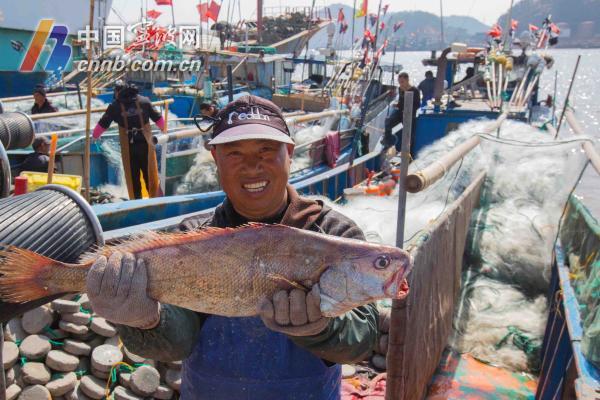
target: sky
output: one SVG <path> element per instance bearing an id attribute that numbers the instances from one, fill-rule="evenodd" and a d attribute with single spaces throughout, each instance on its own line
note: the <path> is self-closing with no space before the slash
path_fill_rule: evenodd
<path id="1" fill-rule="evenodd" d="M 490 25 L 497 21 L 499 16 L 508 10 L 511 0 L 443 0 L 443 15 L 465 15 L 472 16 L 484 23 Z M 154 0 L 113 0 L 112 7 L 125 21 L 130 22 L 140 15 L 140 9 L 142 4 L 146 7 L 163 12 L 158 21 L 161 25 L 166 25 L 172 22 L 171 9 L 167 6 L 157 6 Z M 390 3 L 389 11 L 421 10 L 440 15 L 440 0 L 383 0 L 383 4 Z M 197 0 L 173 0 L 176 25 L 197 22 L 197 12 L 195 6 L 200 2 Z M 229 4 L 236 4 L 233 20 L 237 20 L 240 13 L 237 4 L 241 4 L 241 14 L 244 19 L 256 19 L 256 2 L 252 0 L 223 0 L 222 13 L 226 13 Z M 311 7 L 311 0 L 263 0 L 266 14 L 273 7 L 278 8 L 283 6 L 294 7 Z M 352 6 L 354 0 L 316 0 L 316 6 L 321 7 L 341 3 Z M 379 0 L 369 0 L 369 10 L 376 13 Z M 109 17 L 109 23 L 119 23 L 120 19 L 113 11 Z"/>

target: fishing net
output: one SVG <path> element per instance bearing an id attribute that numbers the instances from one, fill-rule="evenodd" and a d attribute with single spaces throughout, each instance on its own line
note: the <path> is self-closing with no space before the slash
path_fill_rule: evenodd
<path id="1" fill-rule="evenodd" d="M 579 178 L 586 161 L 580 140 L 558 142 L 546 134 L 524 124 L 506 123 L 498 136 L 481 135 L 480 152 L 488 174 L 482 194 L 480 207 L 473 215 L 467 247 L 460 305 L 455 322 L 455 334 L 451 343 L 457 350 L 468 353 L 482 361 L 516 371 L 536 371 L 539 367 L 539 354 L 547 316 L 547 301 L 553 245 L 556 238 L 559 221 L 567 199 Z"/>
<path id="2" fill-rule="evenodd" d="M 581 141 L 556 141 L 547 133 L 520 122 L 506 121 L 499 132 L 499 138 L 483 135 L 480 144 L 458 163 L 439 181 L 422 192 L 408 195 L 405 231 L 405 246 L 409 246 L 430 233 L 428 224 L 440 218 L 482 170 L 488 171 L 481 199 L 481 204 L 468 223 L 469 233 L 454 326 L 455 330 L 450 342 L 455 349 L 485 362 L 515 371 L 535 371 L 539 365 L 539 355 L 548 309 L 547 296 L 550 274 L 551 257 L 560 217 L 569 194 L 577 181 L 586 159 L 581 149 Z M 395 245 L 398 194 L 383 197 L 362 195 L 349 197 L 344 204 L 326 203 L 353 219 L 366 234 L 367 240 Z M 422 150 L 410 167 L 411 171 L 423 168 L 475 134 L 487 131 L 491 121 L 474 121 L 464 124 L 440 140 Z M 451 277 L 451 267 L 446 260 L 453 260 L 446 244 L 431 248 L 432 253 L 444 255 L 437 267 Z M 440 284 L 431 278 L 430 287 L 418 288 L 424 293 Z M 410 327 L 424 336 L 417 324 Z M 424 305 L 437 302 L 423 298 Z M 419 260 L 416 269 L 428 263 Z M 420 321 L 426 328 L 430 322 L 425 319 Z M 382 302 L 382 306 L 391 306 L 391 302 Z"/>
<path id="3" fill-rule="evenodd" d="M 571 280 L 578 302 L 583 328 L 583 335 L 581 343 L 582 352 L 586 358 L 598 368 L 600 368 L 600 224 L 576 197 L 571 197 L 560 233 L 563 248 L 567 255 L 571 273 Z"/>

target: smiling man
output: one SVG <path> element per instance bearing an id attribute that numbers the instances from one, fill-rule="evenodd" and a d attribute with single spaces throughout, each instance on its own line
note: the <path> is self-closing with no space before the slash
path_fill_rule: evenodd
<path id="1" fill-rule="evenodd" d="M 135 260 L 131 254 L 114 256 L 93 266 L 88 279 L 88 293 L 96 313 L 116 323 L 125 346 L 138 355 L 164 361 L 183 359 L 181 393 L 181 399 L 261 399 L 301 399 L 328 400 L 340 398 L 341 368 L 339 364 L 358 361 L 368 356 L 376 343 L 378 312 L 374 304 L 359 307 L 339 317 L 328 318 L 321 316 L 319 291 L 281 290 L 270 299 L 264 298 L 258 309 L 259 317 L 232 318 L 202 314 L 157 302 L 146 295 L 145 266 L 143 260 Z M 235 227 L 251 222 L 277 223 L 332 235 L 365 240 L 362 231 L 350 220 L 319 202 L 301 197 L 288 182 L 294 143 L 279 108 L 271 102 L 258 97 L 246 96 L 235 101 L 219 112 L 210 144 L 226 199 L 213 213 L 184 220 L 181 225 L 184 231 L 208 226 L 221 227 Z M 102 294 L 104 285 L 129 293 L 125 301 Z"/>

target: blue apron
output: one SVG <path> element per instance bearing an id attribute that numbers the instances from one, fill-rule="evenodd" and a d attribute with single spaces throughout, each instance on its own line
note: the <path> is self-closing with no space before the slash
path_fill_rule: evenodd
<path id="1" fill-rule="evenodd" d="M 230 318 L 210 315 L 205 321 L 193 350 L 189 357 L 183 362 L 182 373 L 181 400 L 200 400 L 204 399 L 217 400 L 280 400 L 293 399 L 336 400 L 340 399 L 341 382 L 341 367 L 337 364 L 329 367 L 319 358 L 295 344 L 283 334 L 268 330 L 258 317 Z"/>

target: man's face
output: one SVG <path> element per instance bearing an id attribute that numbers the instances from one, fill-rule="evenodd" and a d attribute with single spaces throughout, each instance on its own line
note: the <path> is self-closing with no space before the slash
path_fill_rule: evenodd
<path id="1" fill-rule="evenodd" d="M 403 77 L 399 77 L 398 81 L 399 83 L 400 88 L 403 90 L 405 90 L 409 88 L 409 81 L 407 78 Z"/>
<path id="2" fill-rule="evenodd" d="M 44 103 L 45 99 L 45 97 L 39 93 L 34 93 L 33 96 L 35 103 L 40 105 Z"/>
<path id="3" fill-rule="evenodd" d="M 217 165 L 221 185 L 237 212 L 251 220 L 259 220 L 269 218 L 280 212 L 285 205 L 287 200 L 286 186 L 288 181 L 293 145 L 270 140 L 258 140 L 251 139 L 216 145 L 211 151 Z"/>
<path id="4" fill-rule="evenodd" d="M 50 149 L 50 145 L 47 143 L 40 143 L 40 144 L 37 149 L 37 152 L 40 153 L 44 154 L 48 154 Z"/>

